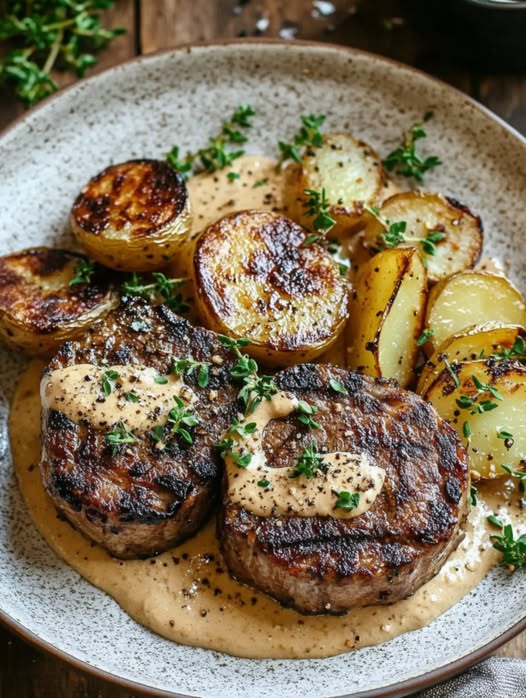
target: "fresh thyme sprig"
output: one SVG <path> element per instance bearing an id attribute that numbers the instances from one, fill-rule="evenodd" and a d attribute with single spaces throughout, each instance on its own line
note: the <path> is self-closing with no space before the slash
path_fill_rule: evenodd
<path id="1" fill-rule="evenodd" d="M 499 351 L 491 354 L 490 358 L 498 360 L 505 359 L 516 359 L 526 365 L 526 343 L 522 337 L 518 335 L 515 340 L 513 346 L 510 348 L 503 348 Z"/>
<path id="2" fill-rule="evenodd" d="M 252 454 L 246 450 L 239 451 L 234 449 L 235 440 L 227 434 L 217 445 L 220 455 L 224 459 L 229 456 L 230 456 L 236 465 L 241 468 L 247 468 L 252 459 Z"/>
<path id="3" fill-rule="evenodd" d="M 80 259 L 76 262 L 73 270 L 74 274 L 73 278 L 69 282 L 69 286 L 90 283 L 95 270 L 94 266 L 94 262 L 86 259 Z"/>
<path id="4" fill-rule="evenodd" d="M 116 423 L 112 430 L 105 435 L 105 439 L 111 447 L 112 455 L 117 455 L 120 451 L 122 446 L 126 444 L 131 444 L 136 442 L 136 438 L 133 434 L 122 421 Z"/>
<path id="5" fill-rule="evenodd" d="M 287 160 L 292 160 L 299 164 L 301 160 L 303 148 L 317 148 L 322 146 L 323 142 L 323 136 L 319 129 L 323 124 L 325 120 L 325 115 L 316 116 L 312 114 L 300 116 L 302 126 L 299 131 L 293 138 L 292 144 L 281 141 L 277 142 L 281 154 L 278 164 L 278 170 Z"/>
<path id="6" fill-rule="evenodd" d="M 435 330 L 428 328 L 427 328 L 423 330 L 421 334 L 418 338 L 416 342 L 418 347 L 419 346 L 423 346 L 429 339 L 435 335 Z"/>
<path id="7" fill-rule="evenodd" d="M 193 439 L 190 433 L 186 428 L 195 426 L 199 423 L 197 419 L 192 413 L 187 411 L 184 401 L 179 397 L 174 395 L 173 398 L 176 406 L 169 411 L 167 419 L 167 425 L 172 433 L 178 434 L 189 444 L 193 444 Z"/>
<path id="8" fill-rule="evenodd" d="M 303 204 L 305 215 L 309 217 L 315 217 L 311 224 L 315 232 L 308 235 L 304 242 L 304 246 L 308 246 L 318 241 L 326 235 L 332 228 L 336 222 L 331 216 L 329 212 L 330 204 L 326 197 L 326 192 L 324 187 L 321 192 L 311 189 L 305 189 L 304 194 L 308 197 Z"/>
<path id="9" fill-rule="evenodd" d="M 261 403 L 263 399 L 270 400 L 274 394 L 278 392 L 278 388 L 274 381 L 273 377 L 269 375 L 258 375 L 259 368 L 257 362 L 246 354 L 242 354 L 240 348 L 250 345 L 250 340 L 242 338 L 234 339 L 224 335 L 217 335 L 224 347 L 230 349 L 238 357 L 238 361 L 235 363 L 230 372 L 233 378 L 241 381 L 243 385 L 238 394 L 245 407 L 246 414 L 252 414 Z"/>
<path id="10" fill-rule="evenodd" d="M 437 243 L 445 239 L 446 235 L 442 230 L 431 230 L 423 237 L 410 237 L 406 235 L 407 223 L 403 221 L 392 222 L 381 216 L 378 207 L 372 207 L 364 204 L 363 208 L 372 216 L 384 227 L 385 231 L 377 236 L 377 243 L 374 249 L 377 252 L 387 249 L 395 248 L 403 243 L 415 243 L 421 246 L 423 252 L 427 255 L 432 256 L 436 255 L 437 247 Z"/>
<path id="11" fill-rule="evenodd" d="M 302 453 L 297 459 L 295 468 L 289 473 L 289 478 L 296 478 L 303 475 L 309 479 L 313 479 L 318 471 L 324 473 L 328 470 L 328 464 L 323 461 L 323 454 L 318 452 L 316 444 L 312 442 L 312 444 L 304 448 Z"/>
<path id="12" fill-rule="evenodd" d="M 499 404 L 488 398 L 481 400 L 478 398 L 489 393 L 495 400 L 502 401 L 503 397 L 495 387 L 487 383 L 482 383 L 476 376 L 472 376 L 472 381 L 477 391 L 472 396 L 462 395 L 456 399 L 457 406 L 461 409 L 470 409 L 470 414 L 472 415 L 485 413 L 497 408 Z"/>
<path id="13" fill-rule="evenodd" d="M 518 488 L 520 493 L 523 494 L 526 489 L 526 470 L 518 470 L 511 467 L 505 464 L 501 464 L 501 468 L 513 478 L 516 478 L 518 481 Z"/>
<path id="14" fill-rule="evenodd" d="M 441 160 L 436 156 L 430 156 L 424 159 L 416 151 L 416 145 L 417 141 L 426 137 L 427 133 L 421 124 L 415 124 L 408 133 L 404 135 L 401 145 L 388 154 L 383 161 L 384 167 L 389 171 L 393 171 L 402 176 L 415 179 L 419 184 L 423 183 L 425 172 L 442 164 Z M 424 118 L 425 121 L 432 117 L 428 114 Z"/>
<path id="15" fill-rule="evenodd" d="M 153 272 L 152 275 L 154 282 L 146 283 L 134 272 L 130 278 L 122 284 L 122 290 L 126 295 L 139 296 L 146 299 L 151 302 L 156 302 L 160 299 L 163 304 L 169 306 L 175 313 L 184 313 L 189 310 L 189 306 L 184 300 L 182 294 L 176 292 L 180 287 L 186 283 L 187 279 L 169 278 L 163 273 L 159 272 Z"/>
<path id="16" fill-rule="evenodd" d="M 223 123 L 219 134 L 209 139 L 208 146 L 200 149 L 195 153 L 188 152 L 182 157 L 180 146 L 175 146 L 166 154 L 166 160 L 172 167 L 180 172 L 185 178 L 193 172 L 204 170 L 211 173 L 229 167 L 235 160 L 243 155 L 245 151 L 241 149 L 232 150 L 229 146 L 244 144 L 248 139 L 241 129 L 249 129 L 253 126 L 249 118 L 255 115 L 255 111 L 250 105 L 238 107 L 229 119 Z M 236 176 L 228 178 L 235 180 Z"/>
<path id="17" fill-rule="evenodd" d="M 314 405 L 312 405 L 304 401 L 300 400 L 296 411 L 299 413 L 298 420 L 305 426 L 309 429 L 320 429 L 321 425 L 312 417 L 318 412 L 318 408 Z"/>
<path id="18" fill-rule="evenodd" d="M 103 373 L 102 382 L 103 390 L 105 395 L 108 396 L 111 394 L 115 386 L 116 381 L 119 379 L 119 373 L 114 370 L 107 370 Z"/>
<path id="19" fill-rule="evenodd" d="M 181 374 L 187 375 L 195 370 L 197 371 L 196 376 L 197 384 L 202 388 L 206 388 L 209 384 L 210 375 L 209 364 L 204 362 L 199 362 L 189 358 L 185 359 L 173 359 L 172 369 L 173 373 L 180 375 Z"/>
<path id="20" fill-rule="evenodd" d="M 114 2 L 109 0 L 34 0 L 25 3 L 21 0 L 6 0 L 3 15 L 0 19 L 0 41 L 6 41 L 15 46 L 0 61 L 0 82 L 12 88 L 16 96 L 28 107 L 59 89 L 51 74 L 54 67 L 72 70 L 80 77 L 84 75 L 85 71 L 96 63 L 94 52 L 102 48 L 126 30 L 122 29 L 107 30 L 101 24 L 101 11 L 112 7 Z"/>
<path id="21" fill-rule="evenodd" d="M 503 556 L 500 564 L 507 567 L 510 571 L 514 571 L 519 568 L 526 567 L 526 533 L 516 538 L 511 524 L 504 525 L 502 521 L 495 516 L 492 515 L 487 518 L 492 524 L 502 529 L 502 535 L 491 535 L 490 539 L 494 548 L 503 554 Z"/>
<path id="22" fill-rule="evenodd" d="M 342 491 L 334 493 L 339 497 L 334 507 L 349 511 L 355 509 L 359 505 L 360 499 L 360 492 L 352 493 L 345 491 Z"/>

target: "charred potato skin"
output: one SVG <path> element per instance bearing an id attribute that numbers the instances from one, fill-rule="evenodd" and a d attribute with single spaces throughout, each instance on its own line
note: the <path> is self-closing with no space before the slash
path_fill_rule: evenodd
<path id="1" fill-rule="evenodd" d="M 331 347 L 343 330 L 348 314 L 348 283 L 327 251 L 319 244 L 304 245 L 309 233 L 289 218 L 266 211 L 248 210 L 229 215 L 209 227 L 197 241 L 194 259 L 194 282 L 196 293 L 197 309 L 203 323 L 214 331 L 238 338 L 243 337 L 252 340 L 246 351 L 268 365 L 285 366 L 316 358 Z"/>
<path id="2" fill-rule="evenodd" d="M 77 197 L 73 205 L 70 218 L 71 228 L 78 241 L 95 260 L 113 269 L 123 271 L 152 271 L 163 267 L 190 242 L 190 231 L 192 221 L 189 196 L 183 176 L 165 162 L 155 160 L 141 159 L 110 166 L 91 179 Z"/>
<path id="3" fill-rule="evenodd" d="M 424 237 L 428 232 L 435 231 L 444 233 L 445 237 L 436 243 L 436 255 L 425 255 L 429 282 L 434 283 L 455 273 L 473 268 L 480 259 L 483 245 L 483 230 L 480 217 L 472 213 L 469 208 L 455 199 L 436 193 L 409 191 L 395 194 L 384 201 L 380 209 L 380 215 L 391 222 L 402 221 L 407 223 L 406 236 L 419 238 Z M 374 249 L 384 229 L 380 221 L 370 216 L 364 232 L 365 243 L 369 248 Z M 413 243 L 409 242 L 399 246 L 409 246 Z"/>
<path id="4" fill-rule="evenodd" d="M 300 166 L 296 169 L 295 184 L 292 189 L 294 197 L 291 207 L 293 218 L 309 229 L 312 225 L 312 219 L 305 216 L 306 188 L 318 191 L 325 189 L 330 204 L 329 213 L 336 223 L 329 233 L 331 237 L 342 238 L 354 233 L 362 228 L 368 217 L 363 205 L 376 205 L 383 198 L 383 194 L 388 185 L 388 178 L 380 157 L 372 147 L 365 142 L 345 133 L 328 133 L 323 135 L 323 145 L 319 148 L 308 149 L 304 155 Z M 346 182 L 346 172 L 352 169 L 358 160 L 362 160 L 360 176 L 353 181 Z M 341 180 L 345 181 L 345 186 L 338 184 Z"/>
<path id="5" fill-rule="evenodd" d="M 352 370 L 383 378 L 395 378 L 403 388 L 412 384 L 418 352 L 417 340 L 422 330 L 427 292 L 426 270 L 419 254 L 414 248 L 384 250 L 362 266 L 357 275 L 350 308 L 350 318 L 347 328 L 347 367 Z"/>
<path id="6" fill-rule="evenodd" d="M 423 365 L 417 385 L 416 392 L 423 395 L 445 366 L 445 359 L 451 364 L 488 358 L 493 354 L 504 349 L 511 349 L 518 336 L 526 341 L 526 329 L 518 325 L 506 325 L 496 322 L 491 322 L 480 325 L 469 326 L 465 331 L 454 335 L 445 341 Z"/>
<path id="7" fill-rule="evenodd" d="M 0 339 L 10 347 L 21 350 L 30 355 L 44 358 L 53 354 L 64 341 L 75 338 L 83 334 L 89 325 L 109 312 L 118 302 L 118 293 L 114 290 L 109 272 L 96 264 L 90 282 L 70 285 L 76 263 L 87 259 L 82 255 L 65 250 L 43 247 L 26 249 L 0 258 Z"/>

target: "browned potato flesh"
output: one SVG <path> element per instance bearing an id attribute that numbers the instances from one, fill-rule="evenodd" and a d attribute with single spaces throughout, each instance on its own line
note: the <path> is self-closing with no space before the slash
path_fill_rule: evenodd
<path id="1" fill-rule="evenodd" d="M 198 240 L 194 260 L 194 269 L 198 311 L 204 324 L 211 329 L 237 338 L 244 337 L 252 341 L 247 351 L 268 364 L 286 365 L 314 359 L 330 347 L 344 328 L 348 307 L 348 285 L 328 252 L 320 244 L 305 245 L 308 234 L 303 228 L 286 217 L 265 211 L 249 210 L 229 215 L 209 227 Z"/>
<path id="2" fill-rule="evenodd" d="M 428 356 L 438 349 L 448 338 L 460 333 L 468 327 L 496 320 L 504 324 L 514 324 L 526 327 L 526 302 L 520 293 L 507 278 L 501 275 L 478 271 L 465 271 L 456 274 L 438 283 L 431 289 L 426 312 L 426 328 L 434 332 L 424 348 Z"/>
<path id="3" fill-rule="evenodd" d="M 427 265 L 428 277 L 431 282 L 437 281 L 460 271 L 473 268 L 479 259 L 482 249 L 483 238 L 481 222 L 479 217 L 471 213 L 469 209 L 453 199 L 447 198 L 439 194 L 412 191 L 396 194 L 383 202 L 379 212 L 382 219 L 391 223 L 402 221 L 406 223 L 405 240 L 400 246 L 416 246 L 424 257 Z M 382 245 L 381 236 L 386 230 L 380 221 L 371 216 L 364 233 L 366 245 L 373 249 Z M 423 243 L 426 237 L 435 233 L 444 236 L 434 242 L 434 254 L 427 253 Z"/>
<path id="4" fill-rule="evenodd" d="M 444 368 L 423 395 L 431 403 L 443 418 L 456 428 L 468 449 L 471 470 L 475 478 L 493 478 L 506 475 L 503 464 L 516 471 L 524 470 L 526 462 L 526 413 L 524 407 L 526 403 L 526 367 L 517 361 L 509 360 L 495 360 L 463 362 L 454 366 L 454 372 Z M 452 373 L 457 377 L 454 381 Z"/>
<path id="5" fill-rule="evenodd" d="M 417 388 L 418 393 L 423 394 L 444 368 L 446 360 L 451 364 L 488 358 L 494 355 L 501 355 L 512 351 L 518 340 L 521 347 L 526 337 L 526 330 L 522 327 L 515 325 L 505 325 L 495 322 L 482 325 L 474 325 L 446 340 L 426 362 L 419 377 Z"/>
<path id="6" fill-rule="evenodd" d="M 0 258 L 0 338 L 8 345 L 31 355 L 48 356 L 55 352 L 64 341 L 80 336 L 92 322 L 102 317 L 118 303 L 118 296 L 112 288 L 108 272 L 97 265 L 92 266 L 85 257 L 68 251 L 43 247 L 38 247 L 11 254 Z M 80 273 L 82 267 L 93 272 Z M 75 279 L 84 278 L 84 282 L 74 283 Z"/>
<path id="7" fill-rule="evenodd" d="M 191 221 L 189 197 L 184 178 L 165 162 L 153 160 L 135 160 L 110 166 L 89 181 L 74 203 L 71 214 L 71 224 L 73 232 L 79 241 L 93 258 L 112 269 L 127 271 L 150 271 L 164 267 L 176 255 L 184 251 L 185 246 L 191 244 L 190 235 Z"/>
<path id="8" fill-rule="evenodd" d="M 383 251 L 361 266 L 356 279 L 350 310 L 350 318 L 347 331 L 348 355 L 348 368 L 378 377 L 394 378 L 405 388 L 414 380 L 414 369 L 418 353 L 417 341 L 422 329 L 427 291 L 426 271 L 419 253 L 413 248 L 399 248 Z"/>
<path id="9" fill-rule="evenodd" d="M 368 144 L 346 133 L 328 133 L 323 136 L 323 143 L 321 147 L 307 150 L 297 171 L 295 191 L 295 199 L 292 204 L 293 217 L 309 229 L 312 225 L 312 219 L 305 214 L 305 206 L 308 196 L 304 193 L 305 189 L 320 192 L 324 189 L 327 199 L 330 203 L 329 213 L 336 223 L 329 233 L 333 237 L 343 237 L 354 232 L 362 226 L 365 220 L 364 205 L 377 205 L 382 198 L 384 190 L 387 186 L 387 177 L 379 156 Z"/>

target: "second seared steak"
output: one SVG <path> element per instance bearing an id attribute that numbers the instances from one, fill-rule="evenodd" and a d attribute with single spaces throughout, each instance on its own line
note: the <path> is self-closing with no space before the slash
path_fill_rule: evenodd
<path id="1" fill-rule="evenodd" d="M 214 333 L 192 326 L 165 306 L 152 307 L 142 299 L 128 299 L 105 319 L 91 326 L 82 340 L 66 343 L 46 368 L 42 380 L 42 459 L 40 465 L 44 486 L 58 508 L 75 527 L 109 550 L 112 555 L 123 558 L 156 554 L 176 544 L 196 531 L 214 504 L 222 467 L 215 446 L 238 410 L 237 389 L 231 382 L 232 353 L 224 349 Z M 172 371 L 174 360 L 191 360 L 179 365 L 178 378 Z M 178 406 L 174 399 L 177 385 L 181 398 Z M 181 411 L 194 417 L 181 420 Z M 78 370 L 71 379 L 70 369 Z M 127 385 L 121 385 L 126 374 Z"/>
<path id="2" fill-rule="evenodd" d="M 274 597 L 283 604 L 306 614 L 341 614 L 354 607 L 375 604 L 389 604 L 408 596 L 435 575 L 463 537 L 463 526 L 468 510 L 468 468 L 466 452 L 454 430 L 422 399 L 390 382 L 348 372 L 326 365 L 304 364 L 283 371 L 276 376 L 276 383 L 284 392 L 319 408 L 315 418 L 321 428 L 308 429 L 298 418 L 297 412 L 285 418 L 272 420 L 264 431 L 263 448 L 271 467 L 293 467 L 305 447 L 316 443 L 319 452 L 365 452 L 370 463 L 385 470 L 385 482 L 369 510 L 353 518 L 344 519 L 327 516 L 302 517 L 297 515 L 259 516 L 224 497 L 220 519 L 220 537 L 223 554 L 231 573 L 238 579 Z M 299 488 L 304 474 L 290 481 Z"/>

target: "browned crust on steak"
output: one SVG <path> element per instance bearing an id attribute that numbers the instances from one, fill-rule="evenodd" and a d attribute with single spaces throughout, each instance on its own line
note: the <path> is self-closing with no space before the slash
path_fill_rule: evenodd
<path id="1" fill-rule="evenodd" d="M 392 603 L 409 595 L 436 574 L 447 557 L 463 537 L 462 526 L 467 516 L 469 478 L 466 452 L 454 430 L 440 418 L 431 406 L 414 393 L 403 390 L 391 382 L 341 370 L 327 365 L 303 364 L 286 370 L 275 376 L 279 387 L 318 407 L 316 418 L 322 428 L 308 431 L 293 414 L 284 420 L 273 420 L 265 431 L 264 448 L 273 466 L 291 466 L 306 445 L 315 442 L 325 452 L 357 450 L 368 454 L 373 464 L 383 467 L 386 472 L 385 484 L 370 510 L 352 519 L 287 516 L 258 517 L 224 498 L 219 520 L 221 545 L 227 565 L 234 576 L 303 613 L 343 613 L 356 606 Z M 348 396 L 335 392 L 328 383 L 332 377 L 347 387 Z"/>
<path id="2" fill-rule="evenodd" d="M 163 450 L 158 450 L 151 434 L 138 435 L 136 443 L 125 445 L 115 456 L 105 438 L 105 432 L 95 429 L 88 423 L 75 424 L 59 411 L 43 410 L 41 471 L 45 488 L 57 506 L 76 527 L 105 547 L 115 556 L 125 558 L 156 554 L 176 544 L 196 531 L 215 501 L 221 467 L 215 446 L 237 412 L 237 391 L 230 378 L 232 355 L 224 349 L 214 333 L 192 326 L 165 306 L 153 307 L 140 299 L 128 299 L 103 322 L 92 325 L 82 342 L 67 342 L 45 370 L 78 364 L 151 366 L 163 374 L 169 373 L 173 358 L 191 358 L 197 361 L 210 363 L 210 379 L 207 388 L 198 387 L 195 369 L 183 377 L 197 397 L 191 411 L 199 418 L 199 424 L 191 429 L 194 444 L 188 444 L 177 434 L 171 436 Z"/>

